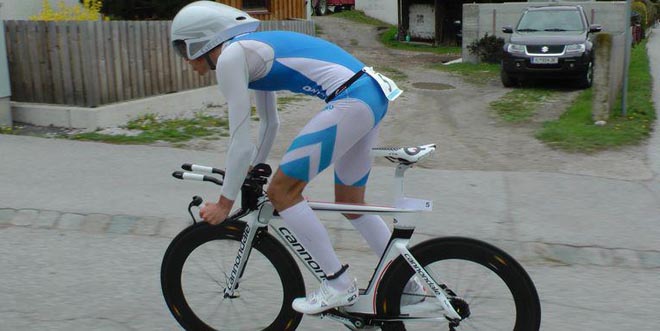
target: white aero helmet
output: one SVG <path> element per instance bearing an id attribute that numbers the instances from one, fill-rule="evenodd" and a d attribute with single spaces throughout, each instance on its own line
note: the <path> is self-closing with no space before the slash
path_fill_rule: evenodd
<path id="1" fill-rule="evenodd" d="M 239 35 L 257 30 L 260 22 L 242 11 L 232 7 L 212 1 L 196 1 L 185 6 L 178 12 L 173 20 L 171 28 L 171 36 L 172 44 L 178 54 L 187 59 L 193 60 L 199 58 L 227 40 Z"/>

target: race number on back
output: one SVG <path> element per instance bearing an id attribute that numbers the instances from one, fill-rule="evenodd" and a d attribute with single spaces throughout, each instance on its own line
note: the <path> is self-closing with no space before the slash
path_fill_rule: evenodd
<path id="1" fill-rule="evenodd" d="M 403 91 L 399 89 L 397 85 L 392 80 L 385 76 L 377 72 L 371 67 L 364 67 L 362 70 L 369 75 L 375 79 L 384 93 L 388 100 L 392 101 L 399 97 Z"/>

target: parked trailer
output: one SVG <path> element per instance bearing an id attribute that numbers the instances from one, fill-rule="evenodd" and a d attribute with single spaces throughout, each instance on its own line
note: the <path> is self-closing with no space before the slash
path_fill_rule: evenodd
<path id="1" fill-rule="evenodd" d="M 343 10 L 353 10 L 355 7 L 355 0 L 313 0 L 312 4 L 315 14 L 319 16 L 327 15 L 331 11 L 335 12 Z"/>

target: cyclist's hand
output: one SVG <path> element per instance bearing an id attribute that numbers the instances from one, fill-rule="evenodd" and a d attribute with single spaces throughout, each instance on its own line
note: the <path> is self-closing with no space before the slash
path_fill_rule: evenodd
<path id="1" fill-rule="evenodd" d="M 217 203 L 205 203 L 204 207 L 200 208 L 200 217 L 205 221 L 212 225 L 216 225 L 222 223 L 226 219 L 230 212 L 233 205 L 233 201 L 225 198 L 221 197 Z"/>

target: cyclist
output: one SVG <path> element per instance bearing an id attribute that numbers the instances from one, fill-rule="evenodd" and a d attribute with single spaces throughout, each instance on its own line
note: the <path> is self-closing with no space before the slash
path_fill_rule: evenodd
<path id="1" fill-rule="evenodd" d="M 364 204 L 365 188 L 372 163 L 370 152 L 377 139 L 380 123 L 387 111 L 389 98 L 394 100 L 401 92 L 391 80 L 365 68 L 364 64 L 339 47 L 327 41 L 298 33 L 278 31 L 256 32 L 259 22 L 244 12 L 232 7 L 210 1 L 198 1 L 188 5 L 178 12 L 172 23 L 171 38 L 174 48 L 201 76 L 214 69 L 220 90 L 227 100 L 230 132 L 230 141 L 226 159 L 226 175 L 218 203 L 205 203 L 199 214 L 209 224 L 219 224 L 228 216 L 250 166 L 264 162 L 273 144 L 279 125 L 275 91 L 286 90 L 316 96 L 326 101 L 327 105 L 303 127 L 284 155 L 268 189 L 268 196 L 286 224 L 303 244 L 327 275 L 320 288 L 306 297 L 294 300 L 293 308 L 302 313 L 315 314 L 331 308 L 353 304 L 359 295 L 356 280 L 351 278 L 334 251 L 327 231 L 302 196 L 304 188 L 316 175 L 333 164 L 335 172 L 335 202 Z M 389 228 L 378 215 L 346 215 L 379 256 L 385 249 L 390 236 Z M 251 112 L 249 90 L 254 91 L 257 112 L 260 119 L 259 137 L 256 145 L 251 139 L 249 125 Z"/>

